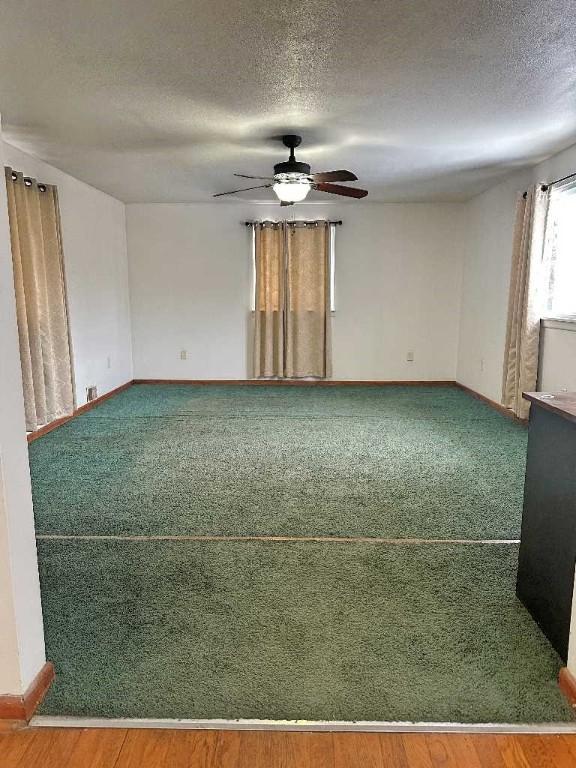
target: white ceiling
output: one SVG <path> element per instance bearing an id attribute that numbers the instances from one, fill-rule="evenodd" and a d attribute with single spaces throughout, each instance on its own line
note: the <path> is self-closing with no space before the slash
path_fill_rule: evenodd
<path id="1" fill-rule="evenodd" d="M 285 132 L 302 133 L 305 142 L 297 156 L 318 171 L 345 168 L 354 171 L 374 201 L 462 200 L 478 193 L 515 168 L 532 163 L 576 141 L 576 0 L 223 0 L 2 0 L 0 19 L 0 105 L 6 140 L 126 202 L 175 202 L 208 201 L 213 193 L 244 186 L 232 172 L 269 176 L 273 164 L 287 157 L 276 136 Z M 244 193 L 244 199 L 270 199 L 271 191 Z M 311 199 L 334 199 L 314 192 Z"/>

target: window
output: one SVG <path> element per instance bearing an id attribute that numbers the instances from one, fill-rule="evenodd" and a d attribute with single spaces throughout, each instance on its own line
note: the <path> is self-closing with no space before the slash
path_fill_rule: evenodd
<path id="1" fill-rule="evenodd" d="M 330 292 L 329 301 L 330 312 L 334 313 L 336 309 L 335 298 L 335 242 L 336 224 L 331 223 L 329 229 L 329 288 Z M 254 225 L 251 228 L 251 281 L 250 310 L 254 313 L 256 305 L 256 255 L 255 251 L 256 245 L 256 238 Z"/>
<path id="2" fill-rule="evenodd" d="M 549 218 L 549 275 L 548 279 L 546 312 L 548 317 L 561 318 L 572 317 L 576 318 L 576 183 L 553 190 L 550 203 Z"/>
<path id="3" fill-rule="evenodd" d="M 331 312 L 335 312 L 336 307 L 335 306 L 335 241 L 336 225 L 332 224 L 329 229 L 329 260 L 330 292 L 329 303 Z"/>

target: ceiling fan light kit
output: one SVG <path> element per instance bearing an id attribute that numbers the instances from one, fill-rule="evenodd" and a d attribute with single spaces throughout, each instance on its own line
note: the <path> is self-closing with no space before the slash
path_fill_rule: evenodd
<path id="1" fill-rule="evenodd" d="M 366 190 L 334 184 L 329 182 L 357 181 L 356 175 L 349 171 L 341 170 L 312 174 L 310 164 L 297 161 L 295 157 L 295 148 L 299 146 L 302 140 L 300 136 L 291 134 L 281 137 L 285 146 L 290 149 L 289 160 L 274 165 L 274 175 L 270 177 L 262 177 L 239 174 L 233 174 L 242 178 L 257 179 L 268 182 L 266 184 L 215 194 L 214 198 L 260 188 L 272 188 L 282 205 L 290 205 L 304 200 L 312 188 L 313 190 L 359 199 L 369 194 Z"/>
<path id="2" fill-rule="evenodd" d="M 286 174 L 281 174 L 282 178 L 276 178 L 272 188 L 278 198 L 281 202 L 290 203 L 301 202 L 306 198 L 311 188 L 311 184 L 309 180 L 296 175 Z"/>

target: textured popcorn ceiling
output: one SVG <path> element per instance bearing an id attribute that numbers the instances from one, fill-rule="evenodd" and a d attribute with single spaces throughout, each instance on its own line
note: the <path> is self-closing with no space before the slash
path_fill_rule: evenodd
<path id="1" fill-rule="evenodd" d="M 373 200 L 462 200 L 480 192 L 517 167 L 530 164 L 576 141 L 576 1 L 564 0 L 176 0 L 3 0 L 0 11 L 0 101 L 6 140 L 125 201 L 184 202 L 209 200 L 211 195 L 237 186 L 232 171 L 266 175 L 286 153 L 275 137 L 284 132 L 299 132 L 305 137 L 299 156 L 317 171 L 345 167 L 355 171 Z M 268 199 L 272 192 L 245 193 L 245 199 Z M 315 193 L 310 199 L 335 199 Z"/>

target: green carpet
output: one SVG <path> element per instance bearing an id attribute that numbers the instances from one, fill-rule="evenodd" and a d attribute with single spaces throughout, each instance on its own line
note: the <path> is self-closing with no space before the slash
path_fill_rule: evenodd
<path id="1" fill-rule="evenodd" d="M 362 387 L 160 386 L 137 385 L 30 445 L 30 458 L 37 529 L 40 534 L 221 535 L 363 536 L 425 538 L 519 538 L 527 431 L 458 389 L 450 387 Z"/>
<path id="2" fill-rule="evenodd" d="M 55 662 L 58 678 L 41 709 L 43 714 L 133 717 L 394 720 L 488 722 L 536 722 L 570 720 L 571 714 L 556 686 L 559 659 L 514 595 L 516 545 L 415 545 L 281 543 L 39 541 L 39 548 L 48 658 Z"/>
<path id="3" fill-rule="evenodd" d="M 559 659 L 515 596 L 516 545 L 488 545 L 274 542 L 41 540 L 38 544 L 48 657 L 56 664 L 57 679 L 41 709 L 44 714 L 133 717 L 550 722 L 572 718 L 556 686 Z M 293 387 L 227 386 L 135 386 L 29 445 L 38 534 L 101 535 L 257 535 L 496 539 L 519 537 L 527 431 L 454 387 Z"/>

